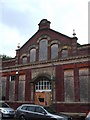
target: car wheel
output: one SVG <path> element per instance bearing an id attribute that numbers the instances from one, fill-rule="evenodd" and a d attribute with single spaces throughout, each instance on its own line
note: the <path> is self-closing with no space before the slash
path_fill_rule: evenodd
<path id="1" fill-rule="evenodd" d="M 19 119 L 20 120 L 26 120 L 25 116 L 23 115 L 21 115 Z"/>

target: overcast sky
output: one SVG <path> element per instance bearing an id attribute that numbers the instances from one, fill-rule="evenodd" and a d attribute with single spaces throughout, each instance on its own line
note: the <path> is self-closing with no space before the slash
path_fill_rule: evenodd
<path id="1" fill-rule="evenodd" d="M 53 29 L 70 37 L 72 37 L 73 29 L 75 29 L 76 33 L 77 38 L 78 36 L 78 43 L 83 44 L 88 44 L 88 1 L 90 0 L 0 0 L 0 54 L 4 54 L 13 57 L 15 57 L 18 43 L 20 43 L 20 47 L 21 46 L 30 38 L 31 38 L 34 33 L 37 32 L 39 23 L 42 19 L 46 19 L 50 21 L 51 23 L 51 29 Z"/>

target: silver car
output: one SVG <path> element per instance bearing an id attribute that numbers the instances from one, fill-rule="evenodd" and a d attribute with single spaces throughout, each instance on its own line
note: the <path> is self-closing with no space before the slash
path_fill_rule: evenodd
<path id="1" fill-rule="evenodd" d="M 85 120 L 90 120 L 90 111 L 88 111 L 86 115 Z"/>
<path id="2" fill-rule="evenodd" d="M 72 118 L 68 116 L 59 114 L 59 115 L 54 114 L 49 112 L 42 106 L 29 104 L 25 104 L 21 105 L 21 106 L 17 108 L 16 113 L 16 118 L 20 120 L 71 120 Z"/>
<path id="3" fill-rule="evenodd" d="M 0 102 L 0 117 L 4 118 L 13 117 L 14 117 L 15 113 L 14 109 L 10 108 L 10 107 L 7 103 L 3 102 Z"/>

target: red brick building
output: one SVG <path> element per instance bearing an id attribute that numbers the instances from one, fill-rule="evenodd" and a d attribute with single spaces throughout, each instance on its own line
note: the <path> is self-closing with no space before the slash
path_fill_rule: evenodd
<path id="1" fill-rule="evenodd" d="M 24 103 L 31 103 L 38 104 L 46 106 L 51 106 L 51 101 L 56 110 L 61 112 L 78 113 L 83 113 L 90 109 L 90 87 L 89 89 L 90 83 L 90 54 L 89 56 L 90 50 L 90 44 L 82 45 L 80 45 L 77 41 L 77 37 L 72 37 L 72 38 L 58 32 L 50 28 L 50 23 L 48 20 L 44 19 L 40 21 L 38 30 L 22 47 L 17 49 L 15 58 L 14 58 L 7 60 L 2 61 L 2 98 L 10 104 L 15 108 L 21 104 Z M 52 96 L 52 102 L 51 100 L 51 95 Z"/>

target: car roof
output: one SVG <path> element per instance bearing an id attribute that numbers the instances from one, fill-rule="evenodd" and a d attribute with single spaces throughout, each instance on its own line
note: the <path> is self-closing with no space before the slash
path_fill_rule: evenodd
<path id="1" fill-rule="evenodd" d="M 0 101 L 0 104 L 7 104 L 8 105 L 5 101 Z"/>
<path id="2" fill-rule="evenodd" d="M 0 103 L 5 103 L 5 101 L 0 101 Z"/>
<path id="3" fill-rule="evenodd" d="M 36 107 L 40 106 L 38 107 L 44 107 L 40 105 L 30 104 L 23 104 L 20 106 L 38 106 Z"/>

